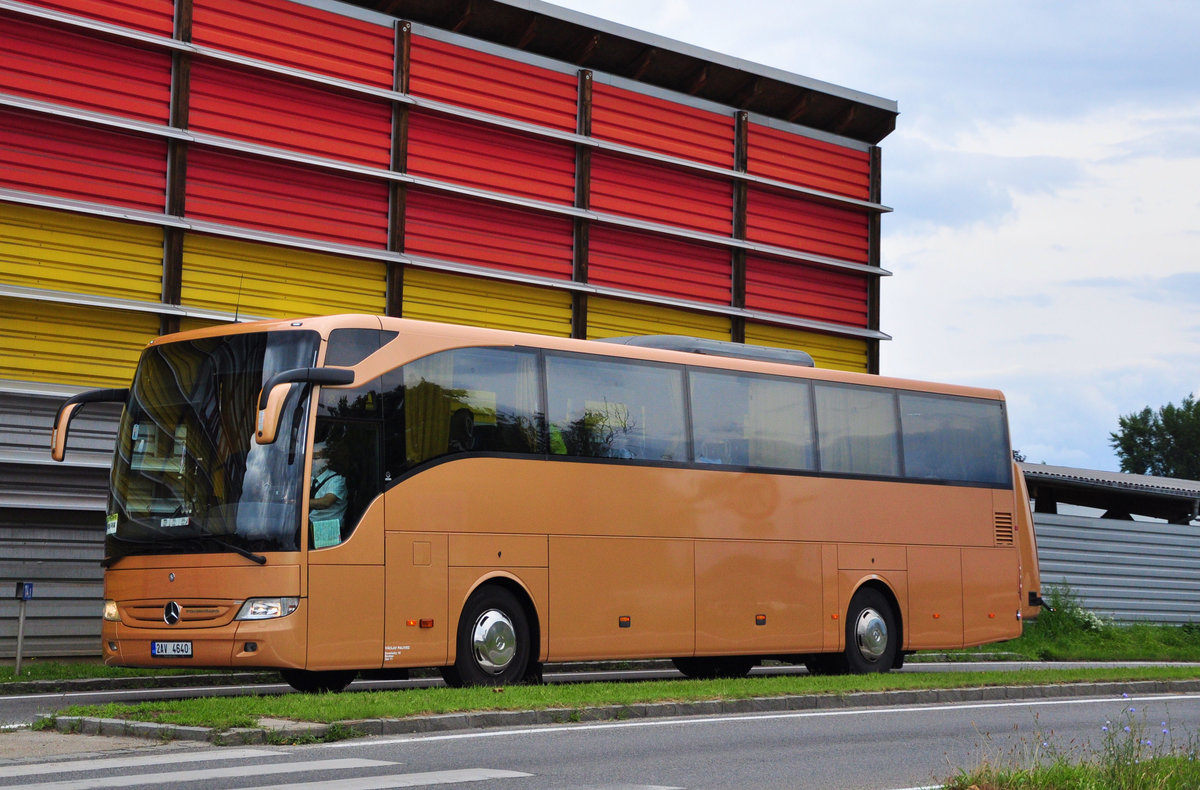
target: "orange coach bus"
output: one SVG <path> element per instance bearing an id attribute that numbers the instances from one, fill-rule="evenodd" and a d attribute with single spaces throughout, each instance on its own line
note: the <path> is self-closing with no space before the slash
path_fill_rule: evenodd
<path id="1" fill-rule="evenodd" d="M 879 672 L 900 666 L 906 653 L 1014 638 L 1041 603 L 1029 503 L 1010 451 L 1004 400 L 999 392 L 817 369 L 803 352 L 668 336 L 593 342 L 370 316 L 348 315 L 241 324 L 158 337 L 147 345 L 129 389 L 85 392 L 64 402 L 56 421 L 51 453 L 61 461 L 71 418 L 89 401 L 124 403 L 113 462 L 105 541 L 104 661 L 113 665 L 275 668 L 298 690 L 342 689 L 359 673 L 387 676 L 412 667 L 438 667 L 452 686 L 538 681 L 543 662 L 670 657 L 685 676 L 740 676 L 765 658 L 805 663 L 812 672 Z"/>

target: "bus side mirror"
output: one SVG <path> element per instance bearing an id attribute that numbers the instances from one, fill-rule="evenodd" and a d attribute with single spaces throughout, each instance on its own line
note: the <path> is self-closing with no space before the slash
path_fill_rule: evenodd
<path id="1" fill-rule="evenodd" d="M 274 443 L 278 433 L 284 402 L 292 384 L 301 383 L 341 386 L 353 384 L 355 376 L 354 371 L 343 368 L 298 368 L 280 372 L 271 377 L 264 385 L 259 394 L 255 442 L 260 445 Z"/>
<path id="2" fill-rule="evenodd" d="M 85 403 L 98 402 L 114 402 L 123 403 L 128 399 L 129 389 L 116 389 L 93 390 L 77 394 L 66 400 L 59 408 L 55 418 L 51 440 L 51 456 L 54 461 L 59 462 L 64 460 L 68 432 L 70 423 Z"/>

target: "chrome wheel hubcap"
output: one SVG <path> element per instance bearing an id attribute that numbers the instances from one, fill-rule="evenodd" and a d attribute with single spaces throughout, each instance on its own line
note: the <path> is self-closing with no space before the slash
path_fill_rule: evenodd
<path id="1" fill-rule="evenodd" d="M 878 661 L 886 651 L 888 646 L 888 636 L 886 623 L 881 615 L 875 610 L 868 607 L 861 612 L 857 621 L 855 631 L 858 650 L 862 657 L 868 661 L 873 663 Z"/>
<path id="2" fill-rule="evenodd" d="M 475 661 L 482 670 L 493 675 L 501 674 L 514 658 L 516 647 L 515 631 L 511 620 L 501 611 L 492 609 L 484 612 L 478 617 L 472 631 L 472 642 Z"/>

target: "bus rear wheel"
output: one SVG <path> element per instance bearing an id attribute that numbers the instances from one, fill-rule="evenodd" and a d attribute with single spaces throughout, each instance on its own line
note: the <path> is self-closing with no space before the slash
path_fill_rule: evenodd
<path id="1" fill-rule="evenodd" d="M 453 666 L 443 667 L 441 671 L 446 684 L 455 687 L 490 685 L 500 686 L 525 682 L 536 667 L 536 662 L 532 661 L 532 641 L 526 611 L 513 593 L 499 586 L 484 586 L 469 597 L 460 617 L 458 626 L 456 660 Z"/>
<path id="2" fill-rule="evenodd" d="M 294 669 L 281 669 L 280 673 L 284 681 L 298 692 L 307 693 L 341 692 L 356 678 L 357 672 L 352 670 L 340 671 L 314 671 Z"/>
<path id="3" fill-rule="evenodd" d="M 730 656 L 732 657 L 697 657 L 675 658 L 671 660 L 677 670 L 687 678 L 697 679 L 730 678 L 745 677 L 758 662 L 754 658 Z"/>
<path id="4" fill-rule="evenodd" d="M 883 594 L 875 588 L 863 587 L 852 597 L 846 622 L 845 663 L 847 671 L 854 674 L 880 673 L 889 671 L 895 663 L 899 646 L 899 632 L 892 607 Z"/>

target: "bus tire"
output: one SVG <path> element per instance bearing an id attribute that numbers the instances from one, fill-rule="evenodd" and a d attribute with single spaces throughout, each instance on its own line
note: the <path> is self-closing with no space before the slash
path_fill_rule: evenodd
<path id="1" fill-rule="evenodd" d="M 851 599 L 846 622 L 845 662 L 847 671 L 853 674 L 880 673 L 889 671 L 895 663 L 899 647 L 899 634 L 892 607 L 880 591 L 871 587 L 864 587 L 859 589 Z"/>
<path id="2" fill-rule="evenodd" d="M 458 625 L 456 659 L 454 665 L 441 668 L 446 684 L 454 687 L 519 684 L 527 679 L 533 665 L 531 632 L 526 611 L 513 593 L 499 586 L 487 585 L 476 590 L 468 599 L 461 614 Z"/>
<path id="3" fill-rule="evenodd" d="M 673 658 L 672 662 L 677 670 L 687 678 L 696 679 L 730 678 L 745 677 L 758 661 L 752 658 L 746 657 L 732 656 L 728 657 L 689 657 Z"/>
<path id="4" fill-rule="evenodd" d="M 298 692 L 307 693 L 330 693 L 343 691 L 357 676 L 357 672 L 353 670 L 335 671 L 314 671 L 295 669 L 281 669 L 280 673 L 284 681 Z"/>

